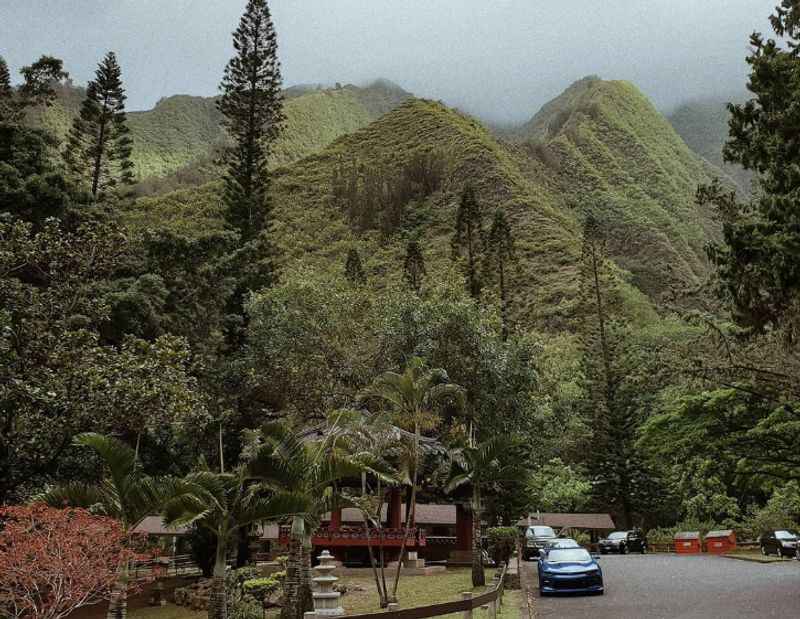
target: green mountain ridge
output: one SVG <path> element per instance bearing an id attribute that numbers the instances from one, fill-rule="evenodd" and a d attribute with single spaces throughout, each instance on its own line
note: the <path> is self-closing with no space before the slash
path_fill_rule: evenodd
<path id="1" fill-rule="evenodd" d="M 631 273 L 633 283 L 658 303 L 666 303 L 700 286 L 709 273 L 704 247 L 719 232 L 711 212 L 699 209 L 693 202 L 697 186 L 719 176 L 719 172 L 694 154 L 644 95 L 631 83 L 588 77 L 577 82 L 548 104 L 517 132 L 517 140 L 553 171 L 566 206 L 581 216 L 591 213 L 604 223 L 609 232 L 610 250 L 619 266 Z"/>
<path id="2" fill-rule="evenodd" d="M 152 110 L 128 112 L 128 122 L 133 140 L 133 159 L 138 180 L 162 178 L 191 166 L 200 167 L 199 177 L 215 176 L 213 150 L 226 139 L 221 116 L 216 108 L 216 98 L 185 95 L 175 95 L 160 100 Z M 286 125 L 280 140 L 274 146 L 273 162 L 278 165 L 289 163 L 319 150 L 340 136 L 362 127 L 398 105 L 411 95 L 398 86 L 385 80 L 377 80 L 364 87 L 350 85 L 326 89 L 303 86 L 288 90 L 285 104 Z M 63 140 L 80 108 L 85 90 L 68 85 L 59 88 L 56 104 L 44 110 L 38 110 L 32 114 L 32 121 L 46 127 Z"/>
<path id="3" fill-rule="evenodd" d="M 519 266 L 512 283 L 512 316 L 523 327 L 559 331 L 573 324 L 578 293 L 581 219 L 590 211 L 608 224 L 628 314 L 644 322 L 654 317 L 656 308 L 675 301 L 680 292 L 698 287 L 708 273 L 703 246 L 717 232 L 709 214 L 698 210 L 693 199 L 697 184 L 711 180 L 712 168 L 694 155 L 644 96 L 629 83 L 590 80 L 550 104 L 529 126 L 550 126 L 545 140 L 521 135 L 514 141 L 499 140 L 477 120 L 438 103 L 414 98 L 361 129 L 338 138 L 321 151 L 275 170 L 273 177 L 273 204 L 276 235 L 286 270 L 305 265 L 315 269 L 341 271 L 348 249 L 358 247 L 370 278 L 377 285 L 400 280 L 403 249 L 408 238 L 420 238 L 428 263 L 429 278 L 451 268 L 450 241 L 457 200 L 467 181 L 474 185 L 488 218 L 496 207 L 505 209 L 515 229 Z M 447 153 L 444 184 L 430 196 L 407 203 L 400 226 L 388 236 L 376 230 L 359 231 L 333 198 L 332 181 L 336 169 L 353 161 L 388 171 L 389 179 L 396 176 L 419 153 Z M 127 220 L 136 229 L 164 226 L 182 234 L 199 235 L 224 228 L 219 211 L 219 182 L 139 201 Z M 560 116 L 558 127 L 550 121 Z"/>

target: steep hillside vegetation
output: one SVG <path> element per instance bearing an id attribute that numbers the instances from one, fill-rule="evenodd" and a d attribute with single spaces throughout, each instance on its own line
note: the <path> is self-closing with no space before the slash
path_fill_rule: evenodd
<path id="1" fill-rule="evenodd" d="M 716 234 L 716 224 L 693 203 L 697 185 L 709 181 L 715 171 L 692 152 L 644 96 L 631 84 L 590 79 L 581 81 L 543 108 L 510 142 L 499 141 L 481 123 L 441 104 L 414 98 L 365 127 L 341 137 L 320 152 L 275 170 L 273 187 L 276 229 L 285 262 L 341 271 L 348 249 L 357 246 L 374 285 L 401 278 L 403 249 L 408 238 L 421 239 L 433 279 L 452 267 L 450 245 L 456 204 L 467 181 L 473 183 L 489 220 L 494 209 L 505 208 L 515 228 L 519 267 L 513 278 L 512 314 L 518 322 L 532 328 L 559 329 L 572 322 L 578 293 L 577 272 L 580 255 L 581 220 L 590 212 L 606 223 L 629 314 L 649 321 L 655 307 L 696 304 L 703 299 L 696 293 L 709 275 L 703 246 Z M 164 225 L 181 234 L 203 235 L 223 228 L 219 210 L 219 182 L 139 201 L 128 222 L 138 229 Z M 381 197 L 423 153 L 423 160 L 439 159 L 443 168 L 442 181 L 428 194 L 408 199 L 397 214 L 390 198 Z M 336 196 L 334 177 L 355 173 L 368 212 L 356 214 Z M 338 96 L 325 92 L 304 94 L 302 98 Z M 367 186 L 377 187 L 377 196 L 369 197 Z"/>
<path id="2" fill-rule="evenodd" d="M 567 206 L 580 217 L 590 213 L 605 223 L 611 234 L 612 252 L 621 267 L 632 273 L 634 284 L 658 302 L 667 302 L 701 285 L 708 273 L 704 246 L 717 230 L 710 213 L 699 210 L 693 202 L 698 184 L 707 182 L 719 173 L 693 153 L 675 132 L 667 121 L 633 85 L 623 82 L 607 82 L 591 76 L 577 82 L 561 95 L 549 103 L 520 130 L 518 137 L 533 156 L 549 168 Z"/>
<path id="3" fill-rule="evenodd" d="M 519 268 L 512 278 L 513 299 L 512 312 L 516 321 L 528 328 L 561 329 L 572 322 L 578 293 L 577 274 L 580 251 L 580 224 L 572 212 L 565 208 L 557 178 L 547 166 L 515 146 L 501 144 L 477 121 L 435 102 L 413 99 L 363 129 L 340 138 L 323 151 L 276 171 L 273 185 L 277 235 L 285 263 L 306 264 L 318 269 L 342 270 L 348 249 L 358 246 L 371 282 L 376 286 L 401 279 L 403 249 L 408 238 L 420 238 L 427 259 L 429 276 L 435 279 L 451 268 L 450 247 L 456 204 L 466 182 L 473 183 L 489 219 L 495 208 L 504 207 L 515 227 Z M 446 169 L 442 185 L 429 196 L 406 203 L 396 228 L 388 232 L 374 229 L 357 230 L 347 212 L 333 199 L 332 180 L 336 169 L 361 164 L 384 171 L 386 179 L 400 177 L 405 166 L 421 153 L 443 158 Z M 218 182 L 201 187 L 139 201 L 127 220 L 138 229 L 164 225 L 183 234 L 202 235 L 222 228 L 218 210 Z M 654 315 L 648 300 L 626 283 L 621 288 L 631 315 L 647 321 Z"/>
<path id="4" fill-rule="evenodd" d="M 736 182 L 740 190 L 748 192 L 754 175 L 737 165 L 725 163 L 722 156 L 723 147 L 728 137 L 728 125 L 729 113 L 726 106 L 729 100 L 717 99 L 707 99 L 684 103 L 667 116 L 675 130 L 693 151 L 723 171 Z M 734 101 L 745 100 L 743 96 Z"/>
<path id="5" fill-rule="evenodd" d="M 211 146 L 222 141 L 225 137 L 221 124 L 222 118 L 216 108 L 215 99 L 182 95 L 177 95 L 160 100 L 152 110 L 144 112 L 133 112 L 128 114 L 128 122 L 134 142 L 132 158 L 138 179 L 154 176 L 162 176 L 208 153 Z"/>
<path id="6" fill-rule="evenodd" d="M 179 95 L 163 99 L 150 111 L 128 113 L 129 124 L 134 142 L 133 158 L 138 179 L 164 177 L 181 170 L 185 178 L 202 179 L 214 175 L 212 149 L 224 141 L 225 135 L 214 98 Z M 275 161 L 277 165 L 285 164 L 320 150 L 340 136 L 362 127 L 411 96 L 394 84 L 381 80 L 364 88 L 350 86 L 327 89 L 304 87 L 288 92 L 285 109 L 287 118 L 284 134 L 275 146 Z M 34 115 L 34 121 L 45 125 L 61 138 L 65 136 L 84 96 L 81 88 L 63 87 L 55 105 Z"/>

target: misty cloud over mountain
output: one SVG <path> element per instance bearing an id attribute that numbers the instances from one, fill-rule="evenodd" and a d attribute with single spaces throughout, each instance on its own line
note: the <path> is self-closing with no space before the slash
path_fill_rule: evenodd
<path id="1" fill-rule="evenodd" d="M 768 31 L 767 17 L 775 3 L 762 0 L 603 0 L 576 0 L 567 4 L 559 0 L 272 0 L 271 5 L 279 36 L 286 86 L 302 83 L 364 82 L 377 77 L 387 77 L 420 96 L 439 99 L 486 119 L 499 122 L 522 121 L 576 79 L 588 74 L 633 81 L 664 111 L 692 98 L 736 96 L 745 88 L 747 41 L 752 30 Z M 44 51 L 63 58 L 76 83 L 86 82 L 104 51 L 116 49 L 123 68 L 131 109 L 148 109 L 161 97 L 178 93 L 213 95 L 230 51 L 230 36 L 244 5 L 243 0 L 74 0 L 8 0 L 0 4 L 0 49 L 14 72 Z"/>

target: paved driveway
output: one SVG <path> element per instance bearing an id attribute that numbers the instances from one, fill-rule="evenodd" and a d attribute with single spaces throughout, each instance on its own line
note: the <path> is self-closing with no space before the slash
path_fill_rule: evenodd
<path id="1" fill-rule="evenodd" d="M 800 562 L 786 560 L 780 563 L 762 564 L 710 556 L 680 556 L 664 554 L 604 556 L 599 560 L 604 573 L 606 591 L 604 596 L 558 597 L 536 598 L 536 607 L 540 618 L 578 619 L 702 619 L 779 618 L 800 617 Z M 534 567 L 530 572 L 536 578 Z"/>

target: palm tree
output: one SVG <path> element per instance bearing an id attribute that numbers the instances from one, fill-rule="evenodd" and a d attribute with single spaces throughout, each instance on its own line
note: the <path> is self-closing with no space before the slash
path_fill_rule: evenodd
<path id="1" fill-rule="evenodd" d="M 159 508 L 162 496 L 161 487 L 164 481 L 145 475 L 138 461 L 136 452 L 129 446 L 118 439 L 94 433 L 86 433 L 77 436 L 73 441 L 77 446 L 88 447 L 97 452 L 103 462 L 108 476 L 99 484 L 88 484 L 80 482 L 67 483 L 48 490 L 37 498 L 54 507 L 68 506 L 90 508 L 120 521 L 126 533 L 130 533 L 146 516 L 150 515 Z M 124 619 L 127 612 L 127 595 L 129 575 L 129 567 L 127 563 L 119 566 L 117 581 L 112 591 L 107 614 L 108 619 Z"/>
<path id="2" fill-rule="evenodd" d="M 170 498 L 164 503 L 163 512 L 165 523 L 169 525 L 182 525 L 195 524 L 209 531 L 216 539 L 216 552 L 208 610 L 208 619 L 225 619 L 227 615 L 227 595 L 225 585 L 226 559 L 231 542 L 240 530 L 260 522 L 277 521 L 290 517 L 302 518 L 302 514 L 311 508 L 305 497 L 291 492 L 275 491 L 254 480 L 247 466 L 241 464 L 229 472 L 216 472 L 209 469 L 205 462 L 201 462 L 200 468 L 174 483 Z"/>
<path id="3" fill-rule="evenodd" d="M 465 390 L 460 386 L 450 383 L 445 369 L 427 369 L 423 360 L 414 356 L 408 363 L 403 373 L 387 372 L 378 377 L 368 389 L 362 394 L 362 398 L 374 398 L 383 402 L 389 409 L 398 425 L 411 429 L 413 434 L 409 457 L 406 463 L 407 481 L 410 487 L 410 500 L 406 515 L 405 532 L 401 545 L 399 558 L 392 590 L 392 599 L 396 599 L 403 556 L 407 544 L 408 532 L 415 516 L 417 490 L 420 467 L 420 446 L 423 431 L 430 430 L 436 427 L 439 421 L 438 410 L 447 403 L 454 404 L 460 411 L 465 406 Z"/>
<path id="4" fill-rule="evenodd" d="M 381 608 L 388 608 L 389 598 L 385 572 L 383 510 L 386 487 L 400 484 L 402 462 L 409 460 L 402 455 L 407 451 L 407 442 L 400 440 L 402 432 L 390 423 L 385 414 L 370 415 L 364 411 L 348 410 L 334 411 L 336 433 L 340 441 L 344 439 L 346 450 L 351 454 L 356 454 L 364 469 L 361 474 L 361 494 L 342 496 L 344 501 L 361 512 L 364 524 L 368 553 Z M 372 542 L 373 531 L 378 535 L 378 554 L 377 561 Z"/>
<path id="5" fill-rule="evenodd" d="M 251 443 L 245 453 L 249 475 L 276 489 L 303 498 L 307 506 L 304 513 L 295 515 L 292 519 L 285 585 L 286 599 L 280 619 L 302 619 L 304 612 L 313 609 L 310 578 L 311 558 L 311 539 L 324 514 L 334 508 L 340 499 L 337 490 L 337 483 L 344 478 L 358 478 L 363 471 L 369 470 L 374 459 L 370 453 L 354 451 L 347 436 L 346 428 L 339 415 L 329 415 L 327 424 L 303 432 L 297 431 L 287 424 L 271 423 L 264 426 L 258 435 L 251 436 Z"/>
<path id="6" fill-rule="evenodd" d="M 461 486 L 469 485 L 471 489 L 471 507 L 473 522 L 472 547 L 472 587 L 485 586 L 485 578 L 481 540 L 482 492 L 489 484 L 511 479 L 522 472 L 521 468 L 514 465 L 504 466 L 500 464 L 499 456 L 509 448 L 509 436 L 496 436 L 476 445 L 474 438 L 470 438 L 468 446 L 453 449 L 450 453 L 450 475 L 445 491 L 451 493 Z"/>

